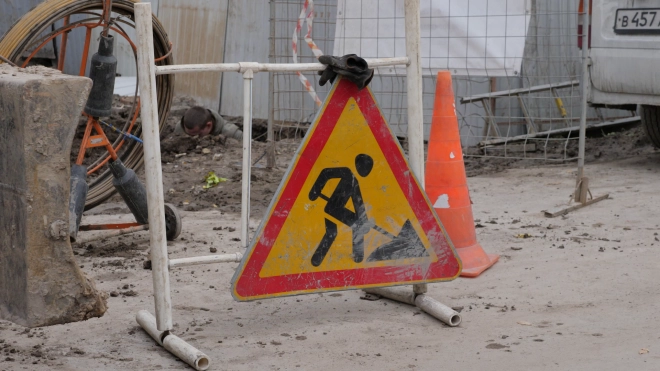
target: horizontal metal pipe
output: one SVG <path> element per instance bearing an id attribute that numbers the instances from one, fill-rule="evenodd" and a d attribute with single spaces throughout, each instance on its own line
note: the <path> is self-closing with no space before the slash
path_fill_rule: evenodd
<path id="1" fill-rule="evenodd" d="M 176 65 L 160 66 L 156 66 L 155 73 L 157 75 L 176 73 L 187 72 L 240 72 L 240 65 L 237 63 L 220 63 L 218 64 L 190 64 Z"/>
<path id="2" fill-rule="evenodd" d="M 177 357 L 199 371 L 203 371 L 208 369 L 210 365 L 210 361 L 207 355 L 197 349 L 180 338 L 172 334 L 168 331 L 159 331 L 156 326 L 156 319 L 147 310 L 142 310 L 137 313 L 136 319 L 139 325 L 160 345 Z"/>
<path id="3" fill-rule="evenodd" d="M 150 226 L 146 225 L 142 225 L 140 226 L 136 226 L 118 230 L 113 230 L 103 233 L 96 234 L 92 236 L 86 236 L 83 238 L 78 237 L 75 241 L 76 244 L 80 245 L 101 239 L 103 239 L 141 231 L 148 230 Z"/>
<path id="4" fill-rule="evenodd" d="M 373 68 L 376 67 L 382 67 L 398 65 L 407 65 L 411 62 L 408 57 L 394 57 L 390 58 L 369 58 L 365 59 L 367 62 L 369 67 Z"/>
<path id="5" fill-rule="evenodd" d="M 239 262 L 243 259 L 243 254 L 239 252 L 235 253 L 218 255 L 203 256 L 186 258 L 172 259 L 169 260 L 169 266 L 170 268 L 186 266 L 217 263 Z"/>
<path id="6" fill-rule="evenodd" d="M 215 64 L 189 64 L 161 66 L 156 66 L 155 75 L 178 73 L 203 72 L 241 72 L 241 63 L 219 63 Z M 249 63 L 249 69 L 253 69 L 253 72 L 267 71 L 284 72 L 309 71 L 320 71 L 325 69 L 325 65 L 318 63 Z M 381 67 L 399 65 L 407 65 L 410 60 L 406 57 L 397 57 L 391 58 L 365 59 L 370 67 Z M 248 64 L 244 63 L 244 69 Z"/>

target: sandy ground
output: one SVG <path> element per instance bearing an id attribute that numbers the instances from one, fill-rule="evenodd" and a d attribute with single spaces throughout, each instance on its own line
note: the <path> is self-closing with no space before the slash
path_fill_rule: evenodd
<path id="1" fill-rule="evenodd" d="M 463 323 L 458 328 L 450 328 L 413 307 L 383 299 L 376 301 L 361 300 L 362 291 L 349 291 L 238 303 L 230 295 L 229 284 L 237 263 L 177 268 L 171 272 L 174 332 L 209 355 L 214 370 L 426 370 L 451 369 L 474 370 L 660 370 L 660 294 L 658 264 L 660 253 L 658 218 L 660 167 L 660 153 L 650 150 L 631 158 L 590 164 L 587 168 L 594 196 L 609 193 L 611 198 L 554 220 L 543 216 L 542 210 L 566 204 L 574 186 L 575 164 L 516 168 L 469 178 L 479 241 L 489 253 L 501 254 L 500 262 L 480 277 L 430 285 L 430 294 L 447 305 L 462 308 Z M 100 319 L 31 330 L 0 320 L 0 370 L 143 370 L 184 369 L 188 367 L 159 346 L 134 322 L 139 309 L 153 310 L 151 272 L 142 268 L 148 244 L 146 231 L 130 236 L 113 238 L 74 248 L 83 270 L 96 281 L 97 287 L 110 293 L 108 312 Z M 226 205 L 197 211 L 183 211 L 183 236 L 169 244 L 170 257 L 178 257 L 240 251 L 238 212 L 230 209 L 241 201 L 237 194 Z M 85 215 L 85 223 L 133 220 L 123 205 L 109 203 Z M 256 207 L 251 227 L 256 228 L 264 208 Z"/>

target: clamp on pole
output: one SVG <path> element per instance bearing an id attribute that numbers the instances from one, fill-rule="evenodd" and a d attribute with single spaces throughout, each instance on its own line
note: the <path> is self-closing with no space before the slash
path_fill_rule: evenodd
<path id="1" fill-rule="evenodd" d="M 260 71 L 260 64 L 257 62 L 240 62 L 238 63 L 239 67 L 239 73 L 243 74 L 244 79 L 245 78 L 253 78 L 254 74 Z"/>

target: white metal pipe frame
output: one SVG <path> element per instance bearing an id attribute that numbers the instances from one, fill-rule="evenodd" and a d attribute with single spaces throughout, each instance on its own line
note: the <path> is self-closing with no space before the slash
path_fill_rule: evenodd
<path id="1" fill-rule="evenodd" d="M 244 80 L 243 141 L 241 231 L 241 244 L 244 248 L 249 245 L 250 189 L 252 106 L 252 82 L 254 74 L 260 72 L 276 72 L 319 71 L 326 69 L 325 65 L 319 63 L 287 64 L 244 62 L 232 63 L 156 66 L 153 58 L 154 52 L 150 3 L 136 3 L 135 15 L 138 51 L 138 77 L 141 94 L 141 112 L 144 140 L 146 185 L 148 198 L 149 230 L 156 319 L 148 321 L 145 312 L 139 315 L 139 321 L 161 346 L 174 341 L 179 345 L 166 348 L 197 370 L 207 369 L 209 365 L 208 357 L 169 333 L 172 329 L 172 318 L 169 275 L 169 268 L 200 264 L 227 262 L 238 262 L 244 257 L 242 253 L 174 259 L 168 260 L 165 232 L 164 201 L 162 185 L 162 175 L 155 80 L 157 75 L 176 73 L 208 71 L 242 73 Z M 423 111 L 422 102 L 422 84 L 420 52 L 420 25 L 419 0 L 405 0 L 406 50 L 409 57 L 366 59 L 370 67 L 405 65 L 408 79 L 407 89 L 408 101 L 408 140 L 409 160 L 412 170 L 422 186 L 424 182 Z M 426 293 L 426 285 L 415 285 L 415 294 Z M 172 341 L 167 341 L 171 335 Z"/>
<path id="2" fill-rule="evenodd" d="M 405 0 L 405 20 L 406 54 L 411 57 L 406 69 L 407 85 L 408 123 L 407 127 L 408 135 L 408 160 L 412 171 L 417 178 L 423 189 L 425 184 L 424 163 L 423 110 L 423 85 L 421 62 L 421 33 L 419 0 Z M 427 292 L 427 284 L 414 284 L 413 289 L 416 294 L 422 294 Z"/>
<path id="3" fill-rule="evenodd" d="M 151 4 L 140 3 L 135 5 L 136 28 L 138 52 L 138 83 L 141 94 L 141 116 L 143 129 L 143 141 L 148 212 L 150 244 L 150 257 L 152 264 L 152 270 L 157 328 L 162 331 L 172 330 L 171 303 L 167 248 L 161 161 L 160 150 L 160 138 L 158 124 L 157 98 L 155 68 L 153 58 L 154 52 Z"/>
<path id="4" fill-rule="evenodd" d="M 245 62 L 240 62 L 236 63 L 198 64 L 170 65 L 166 66 L 156 66 L 156 75 L 175 73 L 208 72 L 234 72 L 243 73 L 240 71 L 252 70 L 253 73 L 260 72 L 294 72 L 298 71 L 302 72 L 319 71 L 324 70 L 326 66 L 319 63 L 300 63 L 296 64 L 282 63 L 267 63 Z M 393 58 L 367 59 L 366 60 L 370 68 L 400 65 L 406 65 L 410 62 L 408 57 L 397 57 Z"/>

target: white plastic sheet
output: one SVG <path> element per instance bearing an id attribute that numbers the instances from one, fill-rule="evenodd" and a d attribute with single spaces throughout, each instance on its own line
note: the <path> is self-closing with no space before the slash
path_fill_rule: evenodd
<path id="1" fill-rule="evenodd" d="M 455 75 L 492 76 L 517 76 L 520 72 L 531 11 L 531 0 L 421 0 L 422 67 L 425 74 L 435 74 L 439 70 L 448 69 Z M 364 58 L 379 58 L 405 56 L 404 0 L 338 0 L 337 22 L 333 55 L 354 53 Z M 392 68 L 382 68 L 378 73 L 385 74 L 399 73 Z"/>

